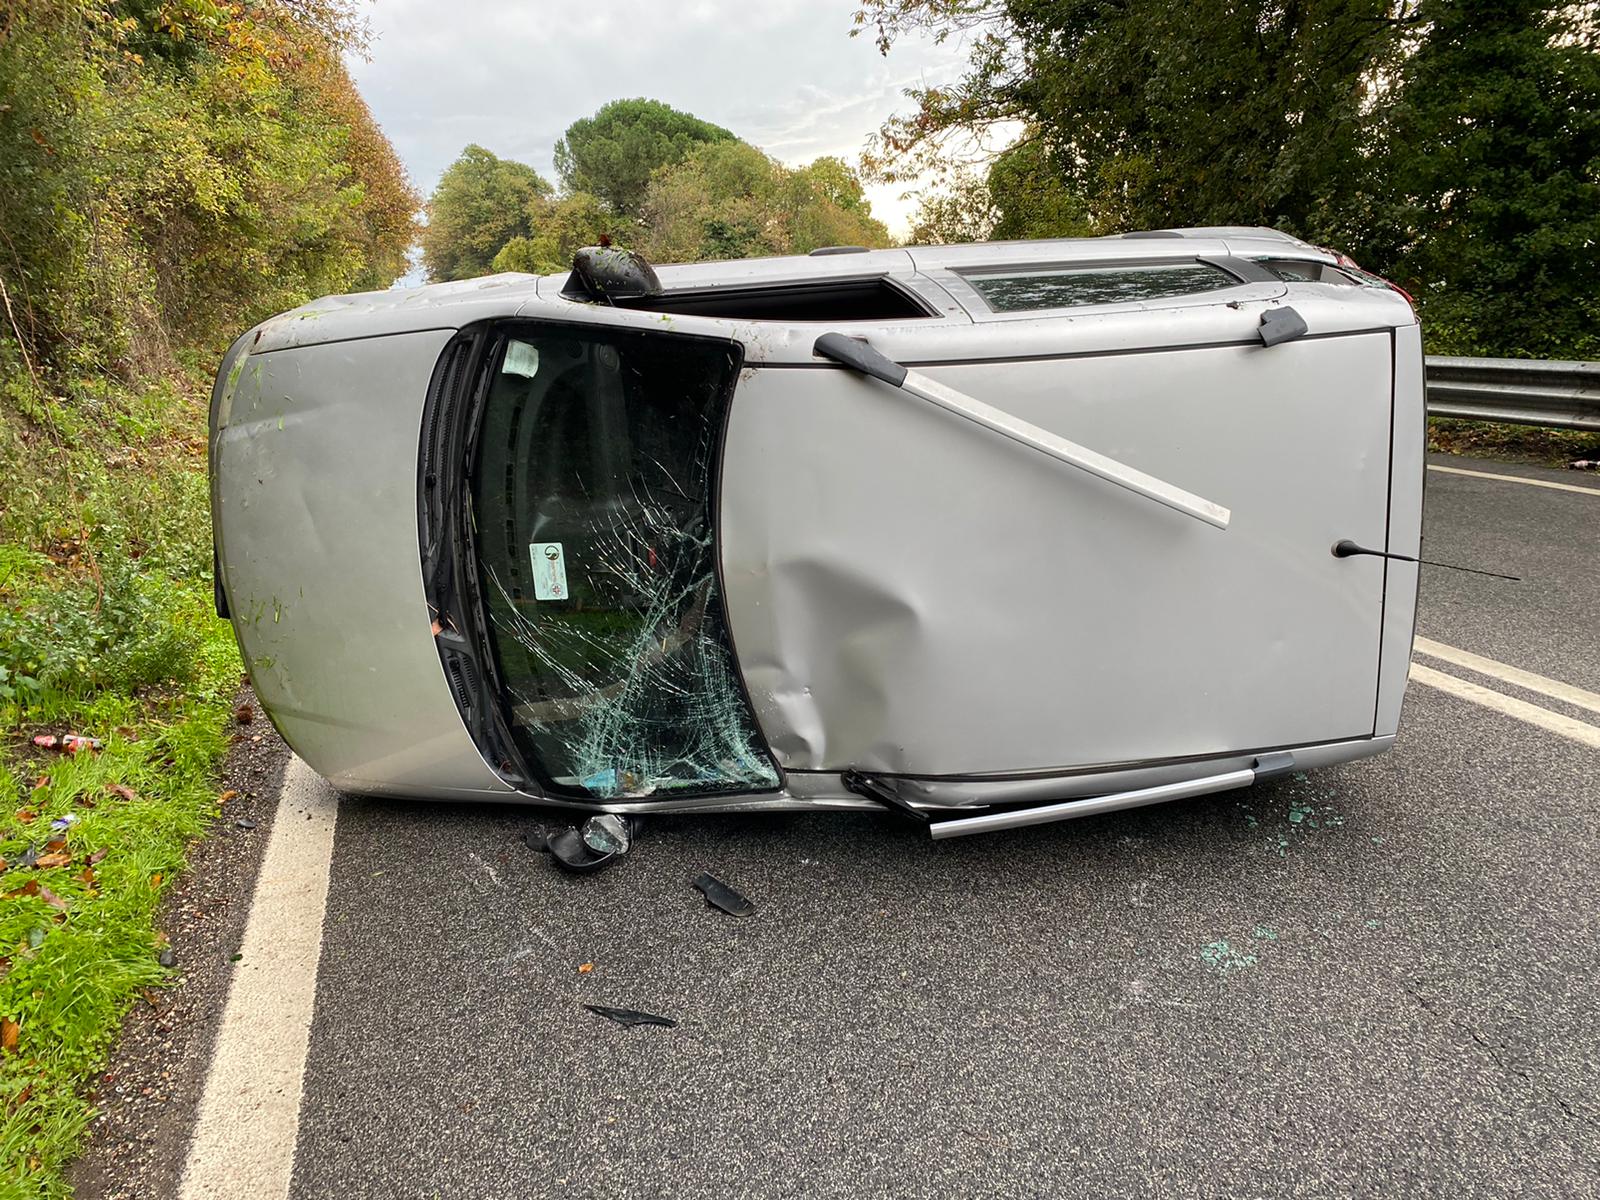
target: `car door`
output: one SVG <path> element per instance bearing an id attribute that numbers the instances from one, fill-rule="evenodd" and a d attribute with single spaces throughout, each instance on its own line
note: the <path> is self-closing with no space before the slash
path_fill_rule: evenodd
<path id="1" fill-rule="evenodd" d="M 1296 300 L 1314 335 L 1268 347 L 1258 334 L 1263 313 L 1280 307 L 1284 289 L 1225 276 L 1208 284 L 1191 261 L 1188 275 L 1121 280 L 1102 270 L 1092 303 L 1038 311 L 1062 281 L 998 272 L 994 323 L 960 331 L 894 331 L 877 344 L 936 382 L 1232 510 L 1222 530 L 1046 456 L 870 378 L 815 362 L 769 361 L 748 372 L 732 404 L 722 491 L 723 547 L 732 633 L 762 728 L 781 765 L 791 771 L 867 770 L 917 776 L 1008 776 L 1203 757 L 1372 737 L 1383 602 L 1382 560 L 1334 558 L 1335 541 L 1384 545 L 1388 487 L 1393 335 L 1384 318 L 1318 293 Z M 953 295 L 987 280 L 947 280 Z"/>

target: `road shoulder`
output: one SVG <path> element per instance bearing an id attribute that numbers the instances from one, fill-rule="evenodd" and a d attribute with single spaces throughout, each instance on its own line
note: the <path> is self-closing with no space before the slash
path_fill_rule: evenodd
<path id="1" fill-rule="evenodd" d="M 171 985 L 136 1003 L 125 1018 L 116 1050 L 98 1084 L 97 1113 L 87 1147 L 69 1174 L 77 1200 L 168 1200 L 177 1194 L 185 1157 L 234 968 L 233 963 L 249 913 L 255 883 L 270 834 L 289 752 L 249 697 L 257 719 L 238 729 L 239 738 L 228 754 L 219 791 L 236 793 L 191 852 L 189 869 L 166 898 L 159 927 L 169 937 L 178 970 Z"/>

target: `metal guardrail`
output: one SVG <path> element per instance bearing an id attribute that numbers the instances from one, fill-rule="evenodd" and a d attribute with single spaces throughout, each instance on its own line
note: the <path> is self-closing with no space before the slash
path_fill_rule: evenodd
<path id="1" fill-rule="evenodd" d="M 1600 362 L 1499 359 L 1429 356 L 1426 360 L 1427 407 L 1429 415 L 1583 430 L 1600 430 Z"/>

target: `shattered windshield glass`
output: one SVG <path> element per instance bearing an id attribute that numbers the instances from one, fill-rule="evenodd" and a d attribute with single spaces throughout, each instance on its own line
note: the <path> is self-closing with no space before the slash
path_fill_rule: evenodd
<path id="1" fill-rule="evenodd" d="M 486 399 L 471 482 L 474 532 L 481 592 L 488 610 L 490 641 L 512 729 L 522 751 L 558 787 L 601 799 L 768 790 L 779 783 L 736 676 L 717 580 L 713 486 L 720 432 L 739 357 L 728 343 L 630 331 L 546 327 L 506 341 Z"/>

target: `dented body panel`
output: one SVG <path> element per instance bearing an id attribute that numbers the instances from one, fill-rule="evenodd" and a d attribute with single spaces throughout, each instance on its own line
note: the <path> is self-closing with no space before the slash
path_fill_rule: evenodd
<path id="1" fill-rule="evenodd" d="M 225 359 L 213 404 L 211 450 L 220 588 L 261 702 L 297 753 L 341 788 L 363 794 L 534 801 L 589 810 L 670 811 L 878 807 L 882 789 L 927 812 L 1042 803 L 1220 777 L 1286 751 L 1303 768 L 1381 753 L 1397 730 L 1415 612 L 1415 563 L 1330 554 L 1341 538 L 1406 557 L 1419 554 L 1423 423 L 1421 340 L 1410 308 L 1395 292 L 1333 276 L 1335 256 L 1264 230 L 1213 230 L 1173 238 L 1014 243 L 661 268 L 660 308 L 607 307 L 562 296 L 563 277 L 513 276 L 319 301 L 247 333 Z M 826 331 L 844 332 L 941 386 L 1221 505 L 1232 518 L 1213 529 L 813 353 Z M 1037 309 L 1039 287 L 1115 288 L 1128 272 L 1177 270 L 1226 273 L 1192 293 Z M 883 288 L 882 315 L 827 321 L 810 310 L 868 286 Z M 1264 313 L 1291 307 L 1309 332 L 1271 347 L 1258 335 Z M 715 291 L 759 296 L 775 316 L 716 312 Z M 804 320 L 783 316 L 784 289 L 818 289 Z"/>

